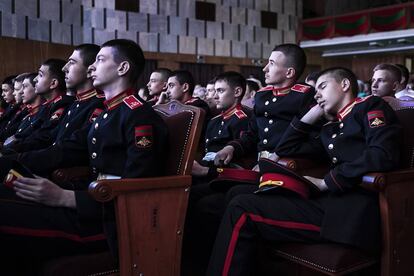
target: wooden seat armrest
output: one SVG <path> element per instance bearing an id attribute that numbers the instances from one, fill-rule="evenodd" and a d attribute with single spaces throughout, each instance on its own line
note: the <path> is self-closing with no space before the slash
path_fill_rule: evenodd
<path id="1" fill-rule="evenodd" d="M 68 181 L 72 181 L 88 179 L 90 177 L 91 173 L 91 172 L 90 168 L 86 166 L 81 167 L 61 168 L 54 171 L 52 173 L 50 176 L 50 179 L 55 182 L 60 183 Z"/>
<path id="2" fill-rule="evenodd" d="M 406 170 L 401 170 L 389 172 L 379 173 L 371 173 L 364 175 L 362 181 L 361 186 L 370 190 L 380 191 L 384 189 L 390 185 L 394 185 L 398 183 L 403 183 L 408 181 L 414 179 L 414 169 L 410 169 Z"/>
<path id="3" fill-rule="evenodd" d="M 107 180 L 101 180 L 93 181 L 89 186 L 89 194 L 96 200 L 100 202 L 107 202 L 113 199 L 119 195 L 126 193 L 135 192 L 158 189 L 165 189 L 182 187 L 184 189 L 190 186 L 192 177 L 189 175 L 181 175 L 177 176 L 169 176 L 159 177 L 143 178 L 129 179 Z"/>

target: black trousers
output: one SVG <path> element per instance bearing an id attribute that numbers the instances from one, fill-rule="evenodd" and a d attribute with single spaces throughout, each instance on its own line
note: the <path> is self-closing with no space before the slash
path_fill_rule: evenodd
<path id="1" fill-rule="evenodd" d="M 235 196 L 228 205 L 219 229 L 210 261 L 207 272 L 207 276 L 246 276 L 251 274 L 254 264 L 256 247 L 260 239 L 273 242 L 316 242 L 321 241 L 320 230 L 324 213 L 321 203 L 316 200 L 305 200 L 293 195 L 292 196 L 272 194 L 267 195 L 246 194 Z"/>
<path id="2" fill-rule="evenodd" d="M 106 238 L 103 233 L 101 220 L 91 221 L 79 221 L 76 210 L 58 207 L 52 207 L 36 203 L 22 199 L 16 196 L 13 190 L 0 184 L 0 242 L 1 246 L 0 255 L 0 264 L 2 268 L 16 272 L 19 267 L 13 267 L 13 260 L 37 262 L 60 256 L 65 256 L 90 253 L 95 252 L 100 252 L 108 249 Z M 21 275 L 17 273 L 13 275 Z"/>

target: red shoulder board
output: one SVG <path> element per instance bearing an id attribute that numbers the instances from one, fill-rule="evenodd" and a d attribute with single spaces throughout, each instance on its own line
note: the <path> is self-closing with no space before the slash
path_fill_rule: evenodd
<path id="1" fill-rule="evenodd" d="M 65 108 L 61 108 L 57 110 L 52 114 L 52 117 L 51 115 L 50 120 L 58 120 L 64 112 Z"/>
<path id="2" fill-rule="evenodd" d="M 123 102 L 131 109 L 135 109 L 143 105 L 143 103 L 138 100 L 134 95 L 131 95 L 123 99 Z"/>
<path id="3" fill-rule="evenodd" d="M 311 88 L 310 86 L 301 84 L 296 84 L 290 89 L 297 92 L 304 93 L 308 92 Z"/>
<path id="4" fill-rule="evenodd" d="M 89 123 L 90 122 L 96 121 L 94 120 L 101 114 L 103 110 L 98 108 L 96 108 L 91 115 L 89 119 Z"/>
<path id="5" fill-rule="evenodd" d="M 359 98 L 358 97 L 355 101 L 356 103 L 360 103 L 365 101 L 373 96 L 374 95 L 370 95 L 365 97 Z"/>
<path id="6" fill-rule="evenodd" d="M 244 111 L 242 110 L 237 110 L 235 113 L 236 116 L 240 119 L 246 118 L 248 117 Z"/>
<path id="7" fill-rule="evenodd" d="M 257 92 L 269 91 L 273 91 L 274 87 L 273 89 L 273 86 L 268 86 L 264 87 Z"/>

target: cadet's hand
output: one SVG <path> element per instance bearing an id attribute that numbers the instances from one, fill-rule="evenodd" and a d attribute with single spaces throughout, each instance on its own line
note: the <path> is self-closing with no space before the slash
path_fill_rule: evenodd
<path id="1" fill-rule="evenodd" d="M 301 119 L 302 122 L 305 123 L 312 125 L 313 124 L 320 120 L 324 115 L 324 110 L 317 104 L 311 108 Z"/>
<path id="2" fill-rule="evenodd" d="M 156 105 L 159 104 L 163 104 L 168 102 L 169 101 L 169 97 L 167 92 L 163 91 L 165 92 L 161 92 L 160 96 L 156 104 Z"/>
<path id="3" fill-rule="evenodd" d="M 233 157 L 234 149 L 234 147 L 230 145 L 229 145 L 227 146 L 226 146 L 216 154 L 214 161 L 214 164 L 217 166 L 221 166 L 226 165 L 230 162 Z"/>
<path id="4" fill-rule="evenodd" d="M 14 188 L 16 195 L 24 199 L 51 206 L 55 206 L 75 208 L 76 206 L 74 192 L 69 190 L 65 190 L 61 188 L 54 183 L 47 179 L 38 177 L 39 178 L 28 178 L 22 177 L 14 181 Z"/>
<path id="5" fill-rule="evenodd" d="M 201 165 L 196 161 L 194 160 L 192 168 L 192 175 L 195 176 L 206 176 L 208 173 L 209 168 Z"/>
<path id="6" fill-rule="evenodd" d="M 310 181 L 316 186 L 320 189 L 318 190 L 324 191 L 328 190 L 328 187 L 325 182 L 324 179 L 315 178 L 310 176 L 303 176 Z"/>

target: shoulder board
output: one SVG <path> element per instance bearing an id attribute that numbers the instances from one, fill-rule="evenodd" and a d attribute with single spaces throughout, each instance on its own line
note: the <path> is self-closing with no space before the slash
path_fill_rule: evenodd
<path id="1" fill-rule="evenodd" d="M 192 103 L 198 100 L 198 99 L 199 98 L 195 97 L 191 99 L 188 100 L 188 102 L 187 100 L 185 104 L 190 103 Z"/>
<path id="2" fill-rule="evenodd" d="M 131 95 L 123 99 L 123 102 L 131 109 L 135 109 L 143 105 L 143 103 L 137 99 L 134 95 Z"/>
<path id="3" fill-rule="evenodd" d="M 102 93 L 97 93 L 96 96 L 98 98 L 105 98 L 105 95 Z"/>
<path id="4" fill-rule="evenodd" d="M 96 121 L 95 120 L 103 111 L 102 109 L 98 108 L 96 108 L 91 115 L 89 119 L 89 123 L 90 122 Z"/>
<path id="5" fill-rule="evenodd" d="M 370 98 L 374 96 L 372 95 L 367 96 L 362 98 L 357 98 L 355 101 L 356 104 L 364 102 Z"/>
<path id="6" fill-rule="evenodd" d="M 273 91 L 273 86 L 268 86 L 264 87 L 261 89 L 256 92 L 272 91 Z"/>
<path id="7" fill-rule="evenodd" d="M 54 103 L 56 103 L 60 101 L 60 99 L 61 101 L 63 97 L 61 96 L 57 97 L 53 102 Z"/>
<path id="8" fill-rule="evenodd" d="M 297 92 L 304 93 L 308 92 L 311 88 L 311 86 L 300 84 L 296 84 L 290 89 Z"/>
<path id="9" fill-rule="evenodd" d="M 50 118 L 50 120 L 55 120 L 59 119 L 64 112 L 65 108 L 60 108 L 54 112 Z"/>
<path id="10" fill-rule="evenodd" d="M 234 113 L 239 119 L 243 119 L 248 117 L 246 113 L 242 110 L 238 110 Z"/>

